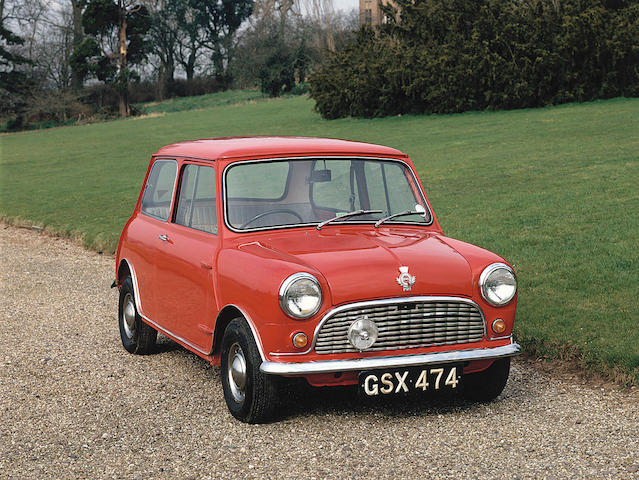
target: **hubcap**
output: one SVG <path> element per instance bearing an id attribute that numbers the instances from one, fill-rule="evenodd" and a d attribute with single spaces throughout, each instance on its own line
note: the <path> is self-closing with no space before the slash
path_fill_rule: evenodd
<path id="1" fill-rule="evenodd" d="M 246 361 L 243 351 L 238 343 L 234 343 L 229 350 L 227 366 L 228 369 L 227 374 L 230 390 L 235 401 L 239 403 L 243 402 L 245 397 L 245 390 L 247 375 Z"/>
<path id="2" fill-rule="evenodd" d="M 133 339 L 135 334 L 135 325 L 136 313 L 134 301 L 131 294 L 127 293 L 124 300 L 123 314 L 124 320 L 123 325 L 126 336 L 130 339 Z"/>

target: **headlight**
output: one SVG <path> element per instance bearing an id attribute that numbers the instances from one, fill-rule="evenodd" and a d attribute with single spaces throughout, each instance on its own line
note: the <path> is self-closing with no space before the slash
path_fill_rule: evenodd
<path id="1" fill-rule="evenodd" d="M 281 307 L 286 314 L 297 319 L 303 319 L 308 318 L 316 314 L 320 307 L 322 302 L 322 292 L 319 283 L 313 275 L 306 273 L 296 273 L 287 278 L 283 283 L 279 292 L 279 302 Z"/>
<path id="2" fill-rule="evenodd" d="M 501 263 L 494 263 L 485 268 L 480 277 L 479 283 L 483 298 L 489 303 L 495 306 L 503 306 L 509 303 L 515 295 L 517 290 L 517 283 L 514 272 L 508 265 Z"/>

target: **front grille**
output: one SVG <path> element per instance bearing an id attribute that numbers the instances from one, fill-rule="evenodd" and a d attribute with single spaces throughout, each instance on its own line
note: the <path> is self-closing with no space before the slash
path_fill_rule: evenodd
<path id="1" fill-rule="evenodd" d="M 482 339 L 484 332 L 484 320 L 480 309 L 476 304 L 454 299 L 448 300 L 426 300 L 420 299 L 416 301 L 394 303 L 386 301 L 381 301 L 359 304 L 351 308 L 339 309 L 321 327 L 316 337 L 315 349 L 318 354 L 357 352 L 347 339 L 347 333 L 350 326 L 357 319 L 365 316 L 377 324 L 379 331 L 378 339 L 374 345 L 365 351 L 377 351 L 393 349 L 406 349 L 419 347 L 477 342 Z"/>

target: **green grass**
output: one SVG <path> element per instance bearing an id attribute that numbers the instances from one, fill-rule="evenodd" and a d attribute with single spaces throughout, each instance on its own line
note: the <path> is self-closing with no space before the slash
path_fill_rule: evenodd
<path id="1" fill-rule="evenodd" d="M 251 89 L 246 89 L 242 90 L 229 90 L 217 93 L 198 96 L 173 98 L 162 102 L 143 103 L 134 105 L 144 113 L 148 114 L 155 113 L 164 113 L 193 110 L 205 109 L 215 107 L 259 101 L 268 99 L 259 90 Z"/>
<path id="2" fill-rule="evenodd" d="M 0 136 L 1 215 L 8 221 L 28 221 L 59 233 L 83 238 L 86 246 L 113 251 L 122 227 L 134 206 L 150 155 L 164 144 L 186 139 L 232 135 L 271 134 L 326 136 L 375 142 L 399 148 L 412 157 L 446 234 L 481 245 L 502 255 L 516 266 L 520 287 L 516 335 L 529 352 L 544 356 L 569 356 L 587 367 L 623 381 L 639 382 L 639 127 L 639 99 L 620 99 L 542 109 L 435 116 L 408 116 L 369 120 L 361 119 L 323 120 L 312 111 L 313 102 L 303 96 L 278 100 L 222 106 L 105 123 Z"/>

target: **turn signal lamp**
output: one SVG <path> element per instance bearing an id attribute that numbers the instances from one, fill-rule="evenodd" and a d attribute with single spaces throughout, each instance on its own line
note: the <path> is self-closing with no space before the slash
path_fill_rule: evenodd
<path id="1" fill-rule="evenodd" d="M 506 325 L 503 319 L 496 319 L 492 324 L 492 329 L 495 333 L 500 334 L 504 333 L 506 329 Z"/>
<path id="2" fill-rule="evenodd" d="M 294 335 L 292 341 L 293 341 L 293 345 L 298 348 L 302 348 L 306 347 L 308 343 L 308 339 L 306 335 L 303 333 L 299 332 Z"/>

